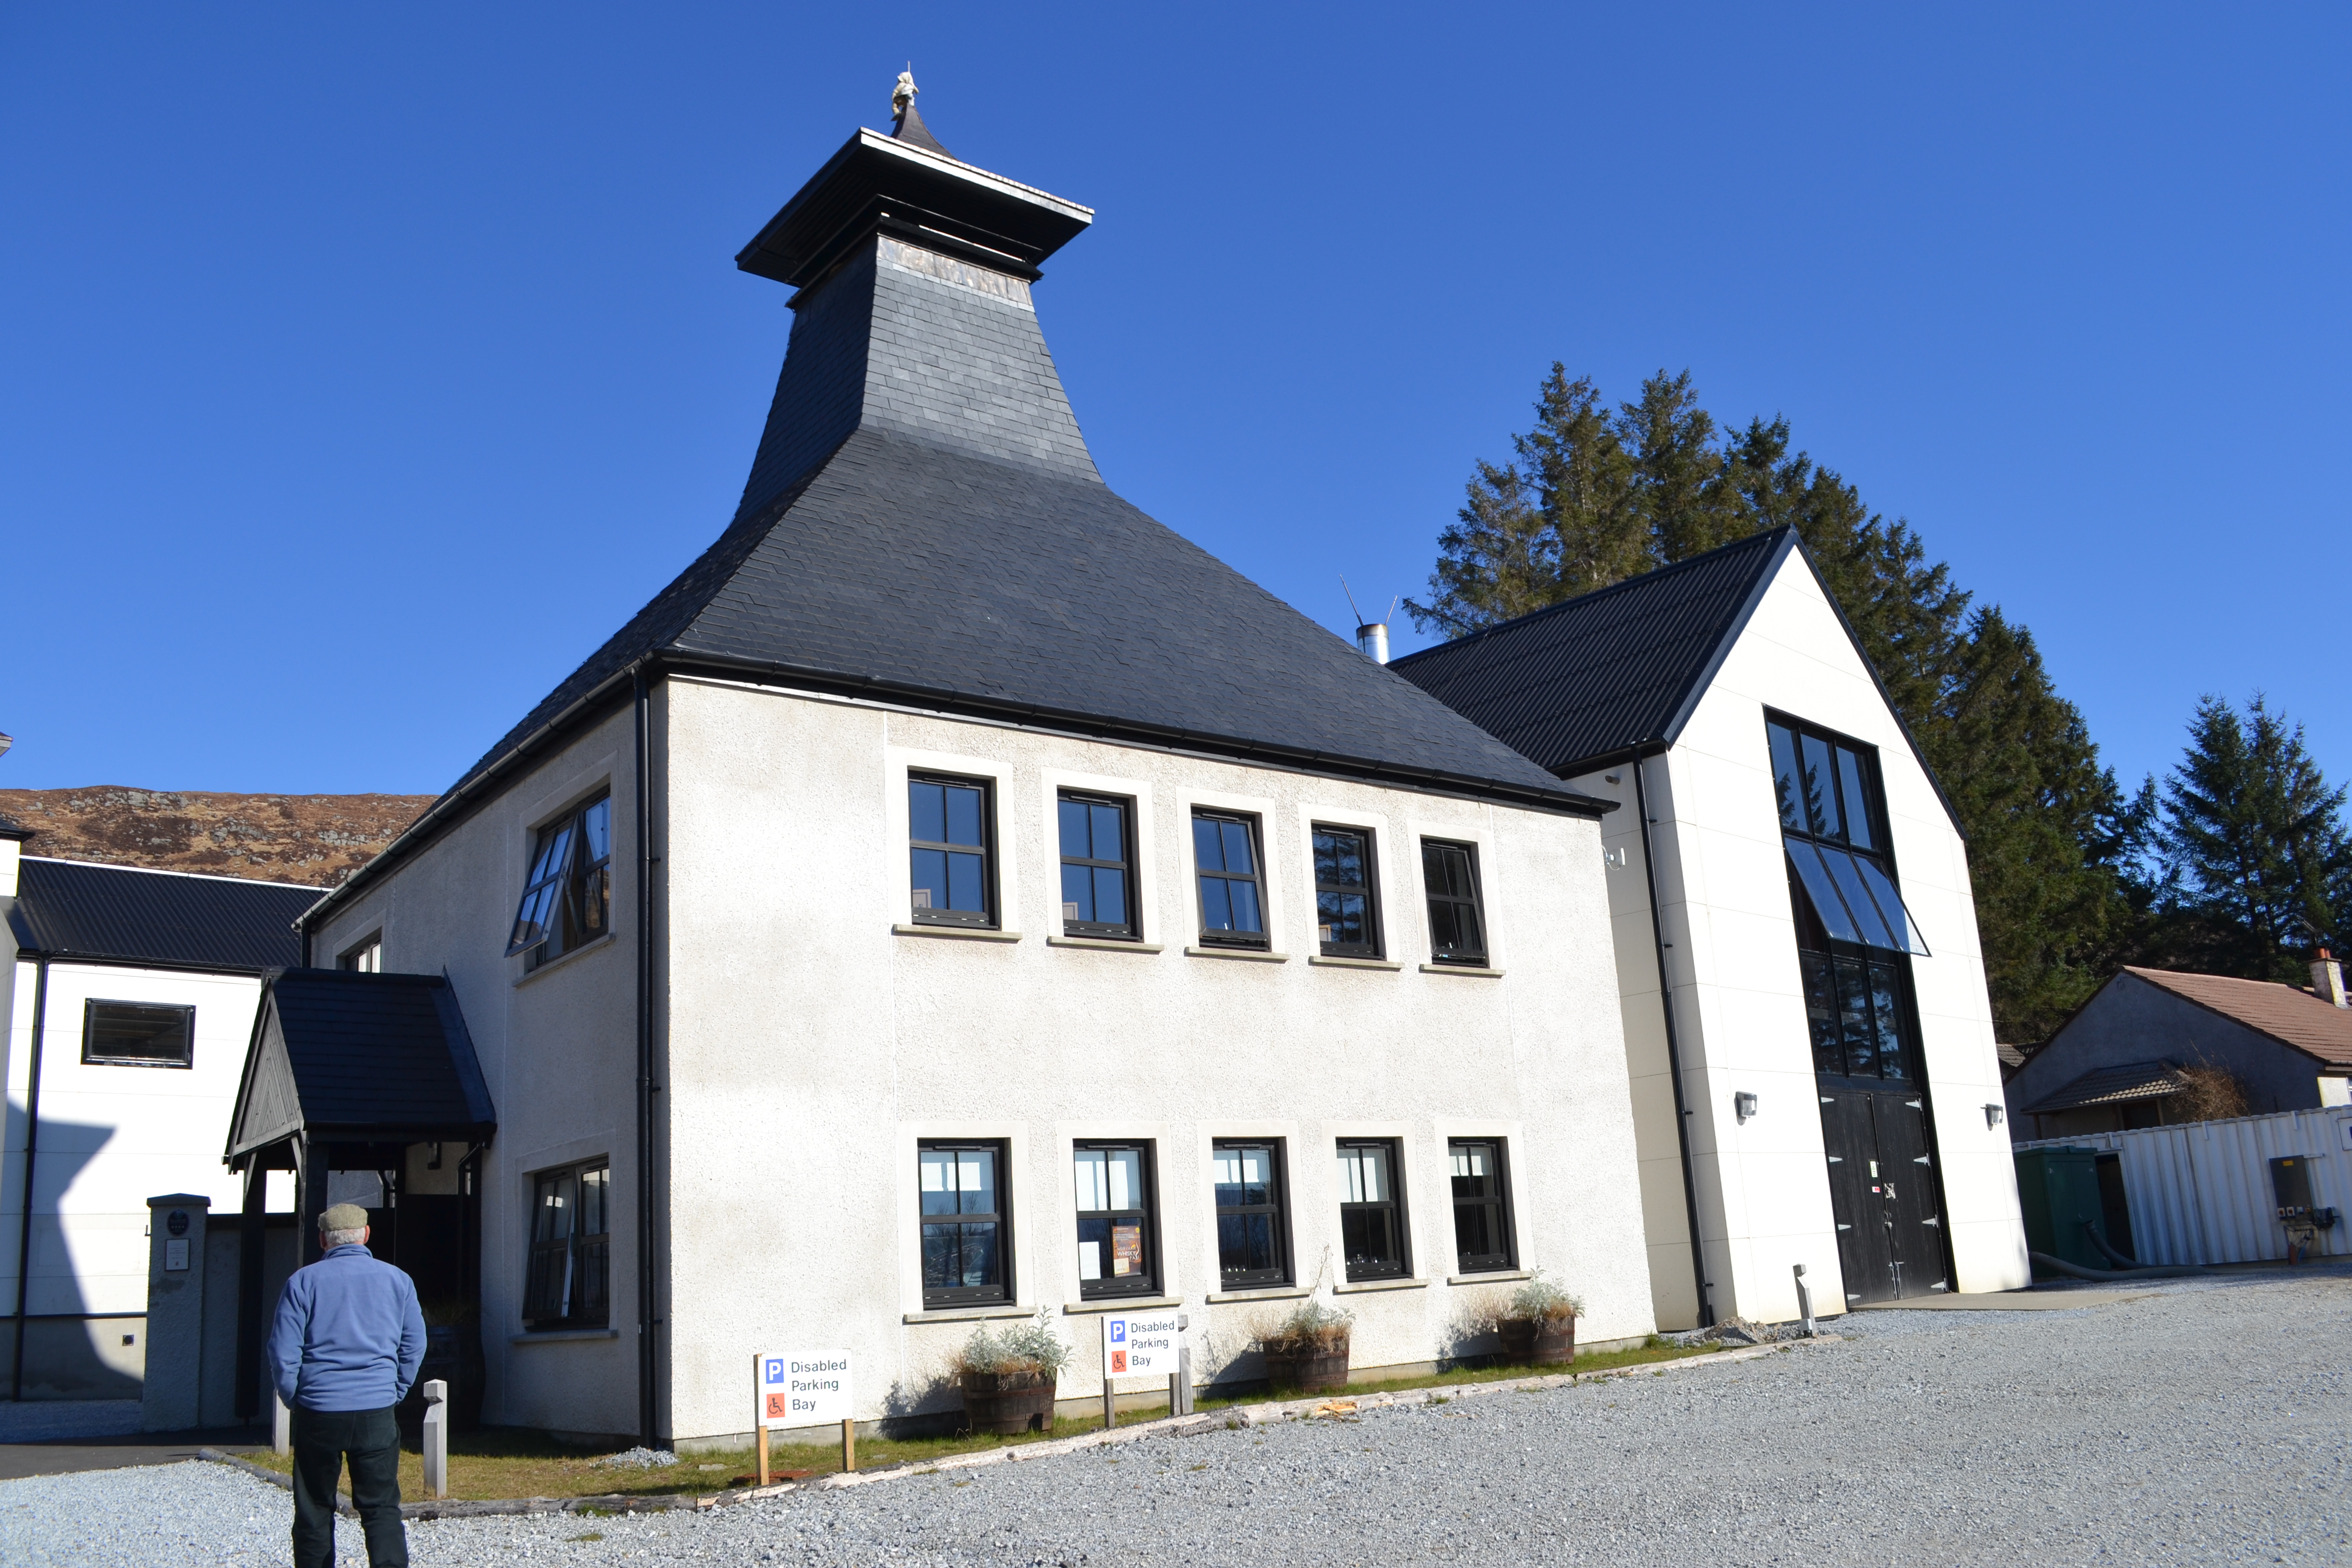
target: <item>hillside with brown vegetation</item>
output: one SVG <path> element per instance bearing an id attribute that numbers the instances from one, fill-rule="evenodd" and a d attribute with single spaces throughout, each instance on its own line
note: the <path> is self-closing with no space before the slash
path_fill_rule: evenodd
<path id="1" fill-rule="evenodd" d="M 432 803 L 433 795 L 293 795 L 157 791 L 115 786 L 50 790 L 0 790 L 0 816 L 36 834 L 23 847 L 30 855 L 328 887 L 337 886 L 394 838 Z"/>

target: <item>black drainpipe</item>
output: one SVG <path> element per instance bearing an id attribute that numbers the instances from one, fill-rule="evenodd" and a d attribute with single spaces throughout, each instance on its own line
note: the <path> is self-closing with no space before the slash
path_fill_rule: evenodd
<path id="1" fill-rule="evenodd" d="M 33 1223 L 39 1104 L 46 1016 L 46 993 L 49 963 L 45 955 L 37 960 L 37 978 L 34 1012 L 28 1055 L 26 1143 L 23 1164 L 23 1188 L 10 1399 L 21 1400 L 29 1284 L 29 1259 Z"/>
<path id="2" fill-rule="evenodd" d="M 640 1442 L 648 1448 L 661 1447 L 656 1394 L 657 1337 L 655 1200 L 655 1069 L 652 821 L 648 773 L 650 709 L 646 667 L 641 660 L 633 669 L 635 834 L 636 837 L 636 1000 L 637 1110 L 636 1180 L 639 1416 Z"/>
<path id="3" fill-rule="evenodd" d="M 1714 1325 L 1710 1284 L 1706 1276 L 1693 1170 L 1682 1063 L 1665 956 L 1645 786 L 1645 758 L 1637 754 L 1633 763 L 1636 776 L 1636 804 L 1644 853 L 1645 879 L 1672 1087 L 1695 1283 L 1702 1329 Z"/>

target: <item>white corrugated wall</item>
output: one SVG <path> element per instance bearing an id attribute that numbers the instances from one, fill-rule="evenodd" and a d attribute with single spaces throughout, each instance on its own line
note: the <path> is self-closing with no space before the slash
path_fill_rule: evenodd
<path id="1" fill-rule="evenodd" d="M 2016 1143 L 2015 1148 L 2089 1148 L 2119 1152 L 2137 1257 L 2143 1264 L 2214 1264 L 2284 1259 L 2288 1237 L 2275 1215 L 2268 1162 L 2274 1157 L 2299 1155 L 2308 1159 L 2314 1205 L 2336 1208 L 2345 1216 L 2317 1236 L 2314 1256 L 2352 1256 L 2352 1110 L 2330 1108 Z"/>

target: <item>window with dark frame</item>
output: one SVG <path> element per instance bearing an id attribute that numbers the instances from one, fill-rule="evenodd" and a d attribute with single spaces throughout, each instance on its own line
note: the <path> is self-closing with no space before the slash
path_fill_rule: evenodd
<path id="1" fill-rule="evenodd" d="M 1158 1276 L 1153 1216 L 1153 1153 L 1150 1143 L 1079 1142 L 1073 1145 L 1078 1270 L 1081 1299 L 1157 1294 Z"/>
<path id="2" fill-rule="evenodd" d="M 600 1158 L 534 1174 L 531 1226 L 522 1314 L 528 1327 L 538 1331 L 607 1327 L 610 1321 L 610 1176 L 608 1158 Z"/>
<path id="3" fill-rule="evenodd" d="M 92 999 L 86 1001 L 81 1060 L 86 1064 L 189 1069 L 193 1065 L 193 1026 L 195 1009 L 192 1006 Z"/>
<path id="4" fill-rule="evenodd" d="M 925 1141 L 918 1145 L 924 1305 L 938 1308 L 1007 1302 L 1012 1300 L 1009 1196 L 1004 1190 L 1005 1144 L 993 1141 L 961 1142 Z"/>
<path id="5" fill-rule="evenodd" d="M 375 973 L 382 972 L 382 943 L 380 934 L 371 937 L 338 957 L 338 968 L 346 972 Z"/>
<path id="6" fill-rule="evenodd" d="M 1488 957 L 1475 848 L 1472 844 L 1424 839 L 1423 843 L 1423 878 L 1429 913 L 1433 961 L 1436 963 L 1483 967 Z"/>
<path id="7" fill-rule="evenodd" d="M 611 812 L 608 794 L 591 800 L 539 830 L 526 887 L 518 908 L 506 954 L 527 954 L 526 969 L 532 969 L 608 934 L 611 930 Z"/>
<path id="8" fill-rule="evenodd" d="M 1196 809 L 1192 817 L 1195 865 L 1201 919 L 1201 939 L 1203 944 L 1264 950 L 1268 947 L 1257 819 L 1252 816 Z"/>
<path id="9" fill-rule="evenodd" d="M 1350 1282 L 1406 1277 L 1410 1273 L 1404 1205 L 1400 1188 L 1401 1152 L 1395 1140 L 1342 1140 L 1337 1145 L 1342 1244 L 1347 1277 Z"/>
<path id="10" fill-rule="evenodd" d="M 998 922 L 992 849 L 992 785 L 984 780 L 910 773 L 908 783 L 910 882 L 910 919 L 913 923 L 993 928 Z"/>
<path id="11" fill-rule="evenodd" d="M 1057 796 L 1061 868 L 1061 904 L 1065 935 L 1130 941 L 1137 937 L 1133 868 L 1133 801 L 1121 797 L 1063 791 Z"/>
<path id="12" fill-rule="evenodd" d="M 1229 1289 L 1282 1286 L 1290 1282 L 1288 1246 L 1280 1141 L 1217 1141 L 1212 1148 L 1221 1281 Z"/>
<path id="13" fill-rule="evenodd" d="M 1506 1144 L 1502 1139 L 1450 1140 L 1448 1152 L 1454 1218 L 1457 1270 L 1462 1274 L 1512 1270 L 1517 1265 L 1508 1201 Z"/>
<path id="14" fill-rule="evenodd" d="M 1369 830 L 1318 825 L 1312 829 L 1318 941 L 1324 955 L 1377 959 L 1381 956 L 1372 834 Z"/>

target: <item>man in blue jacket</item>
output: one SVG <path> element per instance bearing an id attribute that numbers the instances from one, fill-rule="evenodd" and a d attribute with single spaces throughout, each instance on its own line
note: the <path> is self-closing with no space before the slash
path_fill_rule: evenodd
<path id="1" fill-rule="evenodd" d="M 333 1522 L 339 1474 L 348 1455 L 352 1502 L 362 1515 L 371 1568 L 405 1568 L 409 1559 L 399 1509 L 399 1436 L 394 1410 L 418 1375 L 427 1336 L 413 1282 L 403 1270 L 374 1258 L 365 1246 L 369 1234 L 366 1211 L 357 1205 L 339 1203 L 320 1215 L 322 1258 L 291 1275 L 280 1297 L 267 1349 L 268 1362 L 276 1388 L 291 1413 L 295 1509 L 292 1541 L 295 1568 L 332 1568 L 335 1557 Z"/>

